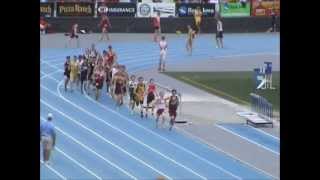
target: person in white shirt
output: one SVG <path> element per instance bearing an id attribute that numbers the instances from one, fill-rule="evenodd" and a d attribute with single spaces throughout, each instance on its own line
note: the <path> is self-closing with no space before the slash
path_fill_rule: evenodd
<path id="1" fill-rule="evenodd" d="M 242 8 L 246 8 L 247 2 L 247 0 L 240 0 L 240 1 Z"/>
<path id="2" fill-rule="evenodd" d="M 164 112 L 166 108 L 166 99 L 164 97 L 164 92 L 162 91 L 160 91 L 159 96 L 159 98 L 155 101 L 155 105 L 157 110 L 156 115 L 156 128 L 158 128 L 158 123 L 160 116 L 162 119 L 162 127 L 165 121 L 164 114 Z"/>
<path id="3" fill-rule="evenodd" d="M 216 39 L 216 48 L 223 48 L 223 26 L 222 22 L 220 18 L 216 18 L 217 22 L 217 26 Z"/>
<path id="4" fill-rule="evenodd" d="M 158 67 L 159 72 L 164 72 L 165 70 L 165 61 L 167 50 L 167 43 L 165 39 L 165 36 L 163 36 L 162 35 L 161 40 L 159 43 L 160 50 L 160 54 L 159 69 Z"/>

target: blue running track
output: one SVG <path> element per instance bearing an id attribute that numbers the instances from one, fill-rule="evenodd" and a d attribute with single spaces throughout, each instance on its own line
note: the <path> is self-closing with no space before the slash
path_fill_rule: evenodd
<path id="1" fill-rule="evenodd" d="M 242 124 L 221 124 L 217 126 L 240 137 L 248 141 L 268 150 L 269 151 L 278 155 L 280 154 L 280 142 L 279 138 L 273 136 L 266 133 L 261 132 L 250 126 Z"/>
<path id="2" fill-rule="evenodd" d="M 156 129 L 154 119 L 141 119 L 138 114 L 131 115 L 126 107 L 115 109 L 115 103 L 104 93 L 99 101 L 93 100 L 89 94 L 81 94 L 79 90 L 72 92 L 63 92 L 63 66 L 64 60 L 67 55 L 73 56 L 83 52 L 83 49 L 41 49 L 41 67 L 40 71 L 41 87 L 41 121 L 44 121 L 48 112 L 54 113 L 54 123 L 57 133 L 57 144 L 52 156 L 51 165 L 47 166 L 41 164 L 41 179 L 154 179 L 160 176 L 172 179 L 273 179 L 273 178 L 234 159 L 202 143 L 185 136 L 174 129 L 169 133 L 168 128 Z M 244 54 L 274 54 L 279 53 L 279 36 L 267 34 L 250 34 L 239 37 L 235 35 L 225 36 L 226 49 L 215 49 L 214 44 L 208 43 L 206 38 L 200 36 L 195 43 L 195 50 L 192 56 L 187 55 L 184 48 L 185 39 L 177 38 L 169 41 L 169 47 L 167 59 L 168 64 L 180 63 L 197 60 Z M 118 55 L 119 62 L 126 65 L 130 73 L 145 69 L 156 68 L 159 55 L 158 46 L 151 42 L 125 42 L 112 44 Z M 107 47 L 105 44 L 96 44 L 97 48 L 101 51 Z"/>

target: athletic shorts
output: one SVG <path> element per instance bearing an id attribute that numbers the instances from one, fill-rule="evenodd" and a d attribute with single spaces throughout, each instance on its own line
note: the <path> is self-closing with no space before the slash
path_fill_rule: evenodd
<path id="1" fill-rule="evenodd" d="M 44 150 L 51 150 L 53 147 L 53 141 L 51 137 L 49 136 L 43 136 L 41 137 L 42 145 Z"/>
<path id="2" fill-rule="evenodd" d="M 218 31 L 216 34 L 216 38 L 223 38 L 223 31 Z"/>
<path id="3" fill-rule="evenodd" d="M 115 90 L 114 94 L 116 95 L 118 95 L 122 94 L 122 87 L 117 87 L 116 85 Z"/>
<path id="4" fill-rule="evenodd" d="M 174 119 L 177 115 L 176 110 L 170 110 L 169 108 L 169 115 L 170 117 L 174 117 Z"/>
<path id="5" fill-rule="evenodd" d="M 154 27 L 154 30 L 159 30 L 161 28 L 158 27 Z"/>
<path id="6" fill-rule="evenodd" d="M 201 19 L 199 18 L 195 18 L 195 25 L 198 26 L 201 24 Z"/>
<path id="7" fill-rule="evenodd" d="M 147 99 L 147 104 L 151 103 L 155 98 L 154 93 L 150 92 L 149 94 L 148 92 Z"/>
<path id="8" fill-rule="evenodd" d="M 65 76 L 68 78 L 70 78 L 70 72 L 66 72 L 65 70 L 64 75 Z"/>
<path id="9" fill-rule="evenodd" d="M 77 35 L 73 33 L 71 33 L 70 38 L 78 38 L 78 35 Z"/>
<path id="10" fill-rule="evenodd" d="M 88 75 L 84 74 L 79 75 L 81 76 L 80 80 L 81 78 L 81 81 L 86 81 L 87 77 L 87 76 Z"/>
<path id="11" fill-rule="evenodd" d="M 70 80 L 71 82 L 76 80 L 76 74 L 70 73 Z"/>
<path id="12" fill-rule="evenodd" d="M 102 90 L 103 84 L 103 83 L 96 83 L 96 88 L 100 90 L 101 88 Z"/>
<path id="13" fill-rule="evenodd" d="M 108 32 L 108 27 L 103 27 L 102 30 L 103 34 L 105 32 Z"/>
<path id="14" fill-rule="evenodd" d="M 136 100 L 136 106 L 143 105 L 143 101 L 139 100 Z"/>
<path id="15" fill-rule="evenodd" d="M 160 58 L 163 62 L 165 60 L 166 56 L 166 51 L 165 50 L 161 50 L 160 53 Z"/>
<path id="16" fill-rule="evenodd" d="M 158 116 L 162 115 L 164 111 L 164 109 L 158 109 L 157 112 L 156 112 Z"/>
<path id="17" fill-rule="evenodd" d="M 129 95 L 130 101 L 134 101 L 135 97 L 134 99 L 134 93 L 130 93 Z"/>

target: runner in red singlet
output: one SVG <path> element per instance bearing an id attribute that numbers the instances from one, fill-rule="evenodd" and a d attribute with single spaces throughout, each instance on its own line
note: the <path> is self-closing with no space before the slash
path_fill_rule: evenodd
<path id="1" fill-rule="evenodd" d="M 156 85 L 154 83 L 154 79 L 151 78 L 148 85 L 147 94 L 147 104 L 145 117 L 147 118 L 148 116 L 148 112 L 151 107 L 152 117 L 154 113 L 154 107 L 153 103 L 155 99 L 156 93 Z"/>
<path id="2" fill-rule="evenodd" d="M 108 48 L 107 57 L 109 64 L 111 67 L 115 65 L 116 63 L 117 65 L 116 59 L 117 61 L 117 56 L 115 52 L 113 50 L 111 45 L 109 45 Z"/>
<path id="3" fill-rule="evenodd" d="M 153 38 L 154 42 L 158 42 L 160 39 L 161 28 L 160 19 L 160 12 L 158 12 L 156 17 L 153 18 L 153 23 L 154 33 Z"/>
<path id="4" fill-rule="evenodd" d="M 102 41 L 106 38 L 108 40 L 110 40 L 108 32 L 108 30 L 111 26 L 110 21 L 107 15 L 102 15 L 102 18 L 99 24 L 99 25 L 101 29 L 101 36 L 100 41 Z"/>

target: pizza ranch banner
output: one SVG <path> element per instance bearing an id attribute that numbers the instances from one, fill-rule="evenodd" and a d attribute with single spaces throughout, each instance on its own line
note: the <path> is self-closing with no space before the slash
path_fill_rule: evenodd
<path id="1" fill-rule="evenodd" d="M 54 3 L 40 3 L 40 16 L 43 17 L 52 17 L 54 13 Z"/>
<path id="2" fill-rule="evenodd" d="M 252 0 L 252 8 L 251 15 L 254 16 L 270 16 L 273 8 L 276 15 L 279 16 L 280 14 L 280 0 Z"/>
<path id="3" fill-rule="evenodd" d="M 57 5 L 57 16 L 60 17 L 77 16 L 94 16 L 94 4 L 92 3 L 83 3 L 85 2 L 77 3 L 66 3 L 58 2 Z"/>

